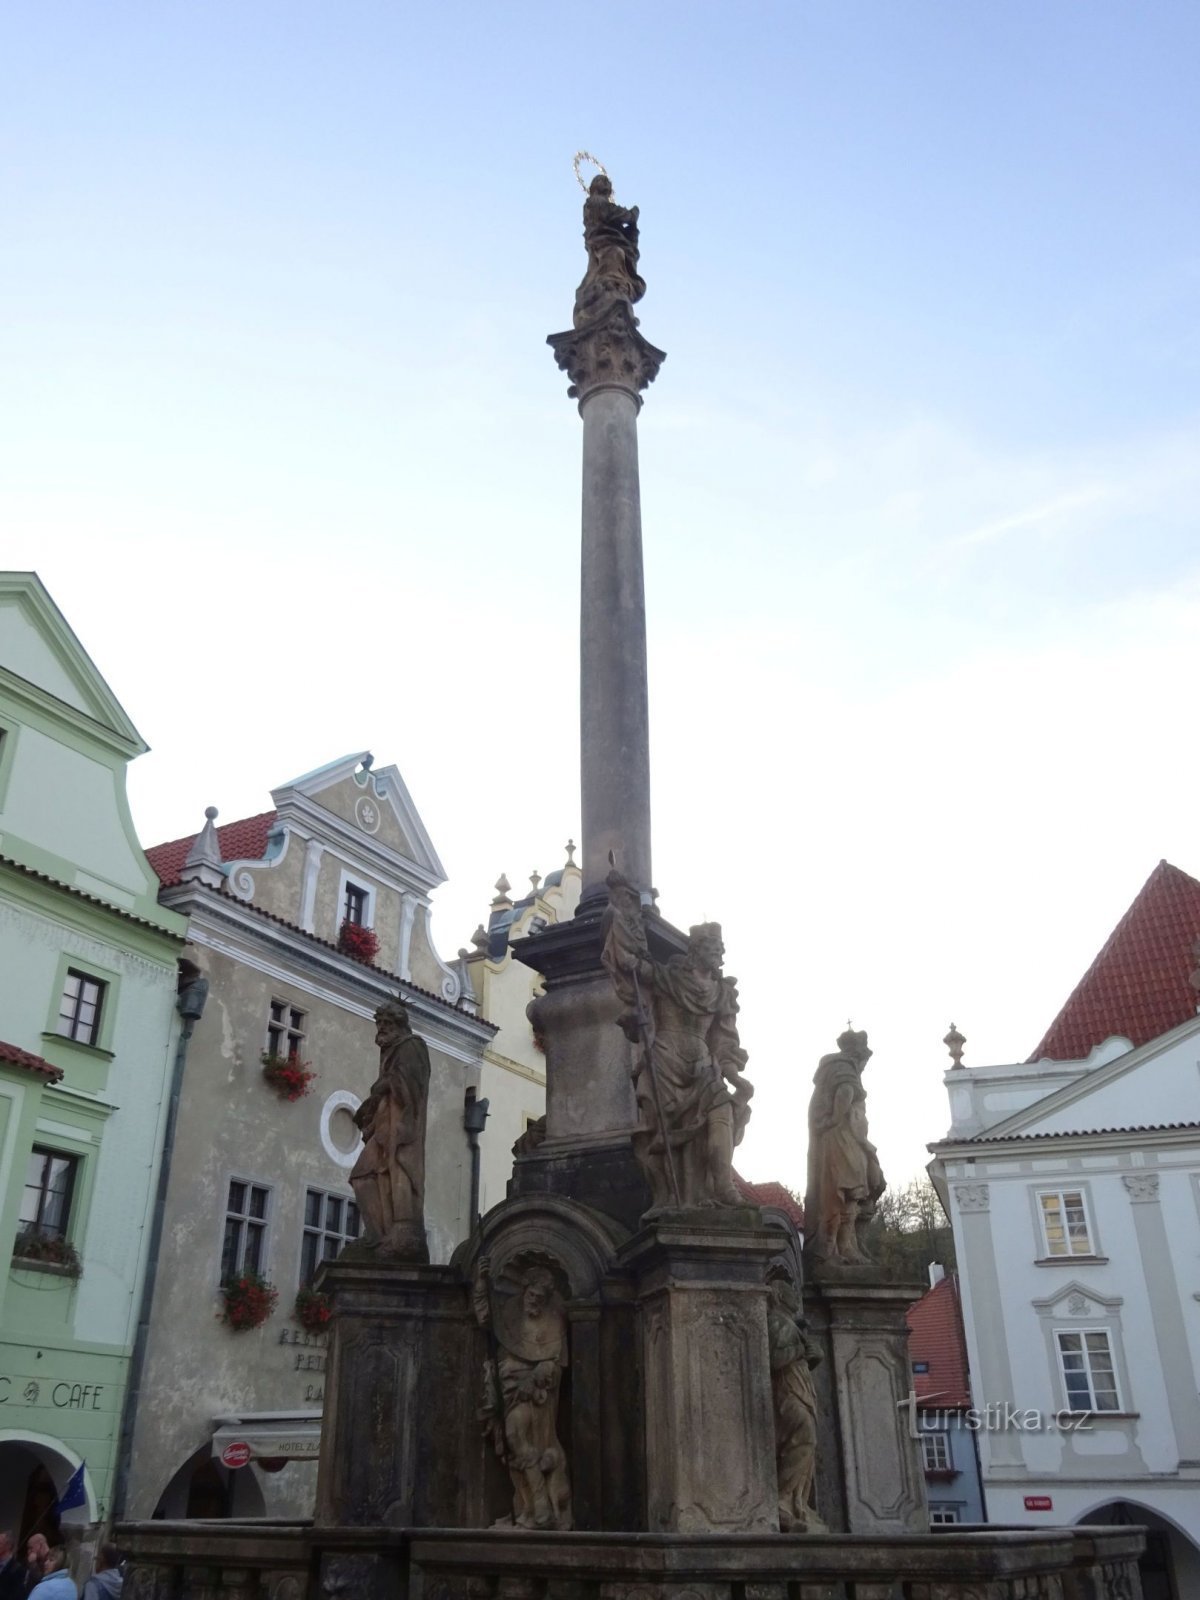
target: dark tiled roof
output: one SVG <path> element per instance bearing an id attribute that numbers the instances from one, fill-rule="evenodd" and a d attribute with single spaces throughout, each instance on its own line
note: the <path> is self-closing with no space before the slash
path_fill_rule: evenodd
<path id="1" fill-rule="evenodd" d="M 1191 948 L 1200 935 L 1200 882 L 1163 860 L 1156 867 L 1028 1060 L 1076 1060 L 1085 1058 L 1094 1047 L 1113 1035 L 1127 1037 L 1136 1048 L 1196 1015 L 1198 995 L 1188 980 L 1196 964 Z"/>
<path id="2" fill-rule="evenodd" d="M 971 1406 L 966 1346 L 956 1276 L 950 1273 L 912 1305 L 907 1312 L 910 1361 L 927 1365 L 927 1371 L 912 1373 L 912 1384 L 919 1402 L 926 1401 L 937 1410 Z"/>
<path id="3" fill-rule="evenodd" d="M 180 943 L 184 942 L 183 936 L 143 917 L 128 911 L 96 895 L 64 883 L 53 877 L 6 856 L 0 855 L 0 866 L 16 872 L 27 878 L 46 884 L 57 890 L 101 908 L 105 911 L 126 921 L 151 930 Z"/>
<path id="4" fill-rule="evenodd" d="M 277 818 L 277 811 L 270 811 L 235 821 L 217 828 L 217 838 L 223 861 L 262 860 L 266 854 L 268 835 Z M 189 836 L 160 844 L 146 850 L 147 857 L 164 887 L 180 883 L 180 874 L 193 844 L 198 836 L 198 832 Z"/>
<path id="5" fill-rule="evenodd" d="M 735 1171 L 733 1175 L 735 1185 L 744 1198 L 759 1206 L 776 1208 L 784 1211 L 799 1229 L 803 1229 L 804 1216 L 802 1207 L 791 1192 L 780 1182 L 751 1183 Z"/>
<path id="6" fill-rule="evenodd" d="M 0 1041 L 0 1062 L 19 1067 L 48 1077 L 53 1081 L 59 1081 L 63 1076 L 63 1071 L 39 1056 L 4 1041 Z"/>

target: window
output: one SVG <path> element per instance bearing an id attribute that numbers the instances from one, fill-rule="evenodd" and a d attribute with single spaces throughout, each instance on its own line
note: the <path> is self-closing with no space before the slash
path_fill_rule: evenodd
<path id="1" fill-rule="evenodd" d="M 929 1518 L 931 1525 L 939 1525 L 956 1524 L 960 1521 L 958 1508 L 953 1506 L 929 1506 Z"/>
<path id="2" fill-rule="evenodd" d="M 79 1158 L 35 1146 L 29 1157 L 20 1212 L 20 1231 L 61 1239 L 66 1237 Z"/>
<path id="3" fill-rule="evenodd" d="M 305 1013 L 286 1002 L 271 1000 L 267 1033 L 267 1052 L 270 1056 L 281 1059 L 292 1060 L 299 1058 L 304 1037 Z"/>
<path id="4" fill-rule="evenodd" d="M 264 1186 L 232 1178 L 229 1186 L 221 1265 L 221 1283 L 226 1284 L 245 1272 L 262 1273 L 265 1256 L 269 1190 Z"/>
<path id="5" fill-rule="evenodd" d="M 1046 1256 L 1058 1258 L 1094 1254 L 1082 1191 L 1051 1191 L 1038 1193 Z"/>
<path id="6" fill-rule="evenodd" d="M 336 1258 L 346 1243 L 359 1237 L 360 1225 L 358 1207 L 352 1200 L 310 1188 L 306 1193 L 300 1276 L 300 1287 L 312 1285 L 318 1265 L 322 1262 Z"/>
<path id="7" fill-rule="evenodd" d="M 93 1047 L 98 1042 L 100 1021 L 105 984 L 75 969 L 68 969 L 60 1002 L 57 1031 L 61 1036 Z"/>
<path id="8" fill-rule="evenodd" d="M 368 891 L 347 881 L 344 888 L 343 911 L 343 920 L 356 925 L 363 925 L 366 919 L 368 900 Z"/>
<path id="9" fill-rule="evenodd" d="M 1072 1330 L 1058 1329 L 1056 1335 L 1060 1366 L 1067 1399 L 1067 1410 L 1074 1412 L 1113 1412 L 1121 1410 L 1112 1349 L 1107 1330 Z"/>
<path id="10" fill-rule="evenodd" d="M 924 1471 L 929 1472 L 945 1472 L 951 1470 L 951 1461 L 948 1436 L 945 1431 L 923 1431 L 921 1437 Z"/>

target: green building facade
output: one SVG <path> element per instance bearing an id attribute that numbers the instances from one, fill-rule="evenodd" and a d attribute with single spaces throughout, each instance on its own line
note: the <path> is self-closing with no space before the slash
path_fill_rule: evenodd
<path id="1" fill-rule="evenodd" d="M 126 768 L 146 747 L 34 573 L 0 573 L 0 1527 L 25 1536 L 36 1528 L 54 1537 L 60 1524 L 52 1505 L 82 1463 L 85 1506 L 62 1514 L 64 1529 L 102 1523 L 111 1498 L 129 1366 L 140 1314 L 156 1182 L 180 1023 L 174 1006 L 186 921 L 157 904 L 158 882 L 136 838 L 126 799 Z"/>

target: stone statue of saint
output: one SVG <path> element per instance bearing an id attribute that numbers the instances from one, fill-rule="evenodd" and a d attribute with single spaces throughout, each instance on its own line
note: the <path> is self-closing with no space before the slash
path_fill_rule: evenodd
<path id="1" fill-rule="evenodd" d="M 813 1340 L 809 1338 L 799 1295 L 786 1276 L 770 1277 L 767 1322 L 775 1422 L 780 1529 L 784 1532 L 826 1531 L 814 1508 L 814 1481 L 817 1440 L 817 1403 L 812 1371 L 823 1359 Z"/>
<path id="2" fill-rule="evenodd" d="M 613 202 L 611 181 L 605 174 L 600 174 L 592 179 L 584 206 L 584 238 L 588 256 L 586 273 L 576 293 L 573 322 L 577 329 L 595 320 L 617 299 L 634 303 L 645 294 L 645 283 L 637 271 L 639 256 L 638 229 L 639 208 L 625 208 Z"/>
<path id="3" fill-rule="evenodd" d="M 616 871 L 609 872 L 603 960 L 623 1004 L 629 1008 L 619 1025 L 639 1047 L 634 1076 L 640 1123 L 634 1133 L 634 1149 L 651 1185 L 653 1209 L 744 1205 L 732 1179 L 733 1152 L 748 1122 L 753 1087 L 742 1072 L 747 1059 L 738 1037 L 736 982 L 722 974 L 724 951 L 719 924 L 707 923 L 691 928 L 687 953 L 659 963 L 650 956 L 639 892 Z"/>
<path id="4" fill-rule="evenodd" d="M 489 1356 L 485 1362 L 483 1403 L 479 1415 L 498 1455 L 509 1471 L 513 1488 L 513 1513 L 495 1526 L 567 1530 L 573 1526 L 570 1486 L 565 1453 L 557 1434 L 557 1408 L 562 1373 L 568 1362 L 567 1318 L 554 1273 L 542 1263 L 518 1265 L 493 1284 L 488 1256 L 479 1259 L 474 1294 L 474 1310 L 479 1323 L 489 1334 Z"/>
<path id="5" fill-rule="evenodd" d="M 839 1265 L 860 1264 L 870 1261 L 864 1246 L 864 1235 L 886 1186 L 875 1147 L 868 1136 L 862 1071 L 871 1054 L 865 1032 L 846 1031 L 838 1038 L 838 1052 L 820 1059 L 809 1107 L 808 1181 L 805 1208 L 805 1244 L 807 1259 Z"/>
<path id="6" fill-rule="evenodd" d="M 368 1097 L 353 1115 L 365 1141 L 350 1177 L 364 1225 L 364 1243 L 388 1252 L 419 1253 L 426 1251 L 423 1214 L 426 1117 L 431 1065 L 425 1042 L 413 1034 L 406 1007 L 396 999 L 383 1004 L 376 1013 L 376 1043 L 380 1051 L 380 1071 Z"/>

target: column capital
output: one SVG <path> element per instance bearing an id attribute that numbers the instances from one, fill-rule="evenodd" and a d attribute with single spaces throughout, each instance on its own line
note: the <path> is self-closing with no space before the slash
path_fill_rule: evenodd
<path id="1" fill-rule="evenodd" d="M 640 392 L 654 381 L 666 356 L 639 333 L 637 320 L 627 299 L 614 300 L 597 318 L 569 330 L 547 336 L 558 366 L 567 373 L 570 380 L 568 395 L 582 403 L 598 389 L 617 388 L 627 392 L 640 407 Z"/>

